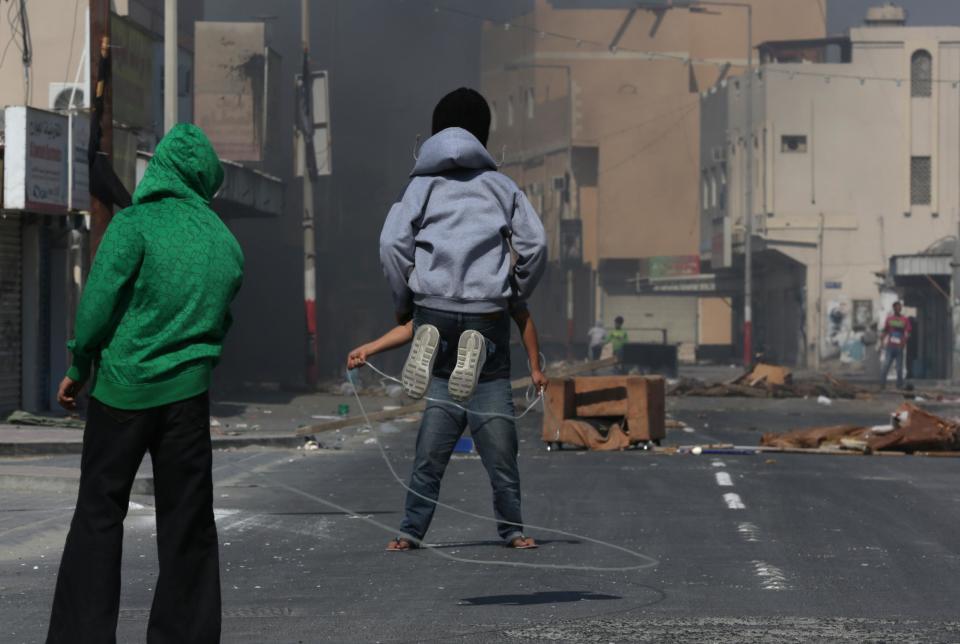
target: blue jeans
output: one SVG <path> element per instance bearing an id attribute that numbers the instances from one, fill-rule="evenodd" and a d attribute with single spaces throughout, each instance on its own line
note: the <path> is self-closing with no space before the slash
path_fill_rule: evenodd
<path id="1" fill-rule="evenodd" d="M 509 379 L 511 374 L 510 353 L 510 315 L 505 311 L 482 314 L 461 313 L 417 307 L 414 314 L 414 323 L 415 329 L 424 324 L 430 324 L 436 327 L 440 334 L 440 343 L 434 365 L 433 376 L 448 380 L 456 365 L 459 339 L 462 332 L 469 329 L 477 331 L 485 337 L 487 350 L 486 360 L 479 378 L 480 382 L 502 379 Z"/>
<path id="2" fill-rule="evenodd" d="M 885 352 L 884 364 L 882 369 L 881 382 L 881 387 L 885 387 L 890 368 L 895 362 L 896 366 L 896 381 L 898 390 L 903 388 L 903 346 L 893 346 L 887 345 Z"/>
<path id="3" fill-rule="evenodd" d="M 418 434 L 414 467 L 410 480 L 405 505 L 405 516 L 401 525 L 401 533 L 422 541 L 432 520 L 440 490 L 440 483 L 456 443 L 468 425 L 493 489 L 494 512 L 500 537 L 508 543 L 523 533 L 518 458 L 518 442 L 515 421 L 507 418 L 475 416 L 451 405 L 430 401 L 426 407 Z M 479 383 L 473 396 L 464 405 L 469 411 L 515 415 L 510 380 L 502 378 Z M 439 400 L 450 401 L 446 380 L 434 376 L 426 396 Z"/>

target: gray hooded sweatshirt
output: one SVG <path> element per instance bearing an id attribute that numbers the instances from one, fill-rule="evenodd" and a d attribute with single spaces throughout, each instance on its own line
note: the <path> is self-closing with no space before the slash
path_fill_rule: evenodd
<path id="1" fill-rule="evenodd" d="M 523 307 L 542 275 L 546 262 L 545 233 L 539 217 L 524 194 L 511 179 L 497 171 L 495 161 L 476 137 L 462 128 L 448 128 L 434 135 L 423 144 L 404 195 L 389 211 L 379 240 L 381 264 L 392 291 L 396 312 L 402 316 L 410 315 L 414 305 L 441 310 L 468 313 L 487 313 Z M 512 262 L 511 246 L 516 257 Z"/>

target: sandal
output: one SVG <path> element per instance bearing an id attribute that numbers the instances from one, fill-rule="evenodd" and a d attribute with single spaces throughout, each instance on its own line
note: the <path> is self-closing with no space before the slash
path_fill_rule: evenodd
<path id="1" fill-rule="evenodd" d="M 391 552 L 404 552 L 419 548 L 419 546 L 409 539 L 404 537 L 396 537 L 387 544 L 386 551 Z"/>
<path id="2" fill-rule="evenodd" d="M 508 548 L 519 549 L 535 549 L 539 547 L 536 543 L 533 538 L 522 536 L 518 536 L 511 540 L 507 546 Z"/>

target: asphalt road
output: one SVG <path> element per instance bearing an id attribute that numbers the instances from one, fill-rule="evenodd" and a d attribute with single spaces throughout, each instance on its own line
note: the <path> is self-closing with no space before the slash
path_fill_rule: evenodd
<path id="1" fill-rule="evenodd" d="M 493 523 L 440 508 L 427 540 L 437 548 L 409 553 L 385 553 L 383 548 L 399 521 L 403 494 L 370 438 L 378 436 L 402 476 L 410 470 L 414 426 L 399 425 L 347 435 L 340 450 L 310 452 L 260 449 L 215 454 L 216 502 L 221 547 L 225 642 L 801 642 L 818 641 L 959 642 L 960 504 L 956 459 L 908 457 L 750 456 L 667 456 L 635 451 L 613 453 L 545 452 L 539 442 L 538 417 L 532 415 L 521 427 L 525 518 L 530 524 L 564 531 L 528 530 L 542 543 L 540 550 L 513 552 L 498 545 Z M 0 641 L 35 642 L 43 640 L 59 556 L 73 504 L 72 495 L 0 491 Z M 688 399 L 670 402 L 671 412 L 694 429 L 671 431 L 668 443 L 730 442 L 755 445 L 761 432 L 840 422 L 882 423 L 896 402 L 837 402 L 827 408 L 805 400 L 776 401 Z M 122 642 L 143 642 L 156 568 L 151 498 L 135 496 L 126 527 L 124 592 L 118 638 Z M 451 462 L 441 499 L 457 508 L 485 516 L 491 515 L 489 487 L 477 458 L 466 454 Z M 31 460 L 35 465 L 75 465 L 76 457 Z M 587 539 L 610 543 L 656 561 L 654 566 L 637 570 L 649 560 Z M 563 567 L 595 567 L 615 570 L 570 570 Z"/>

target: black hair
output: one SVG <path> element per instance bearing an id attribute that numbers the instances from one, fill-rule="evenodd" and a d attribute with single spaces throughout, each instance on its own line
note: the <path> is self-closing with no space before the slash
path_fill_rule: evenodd
<path id="1" fill-rule="evenodd" d="M 624 322 L 624 318 L 621 316 L 617 316 L 614 321 L 615 321 L 615 324 L 620 325 L 622 325 Z"/>
<path id="2" fill-rule="evenodd" d="M 437 104 L 433 112 L 432 121 L 432 134 L 436 134 L 445 129 L 452 127 L 460 127 L 470 132 L 486 147 L 491 121 L 491 114 L 489 106 L 483 96 L 474 89 L 462 87 L 445 95 Z"/>

